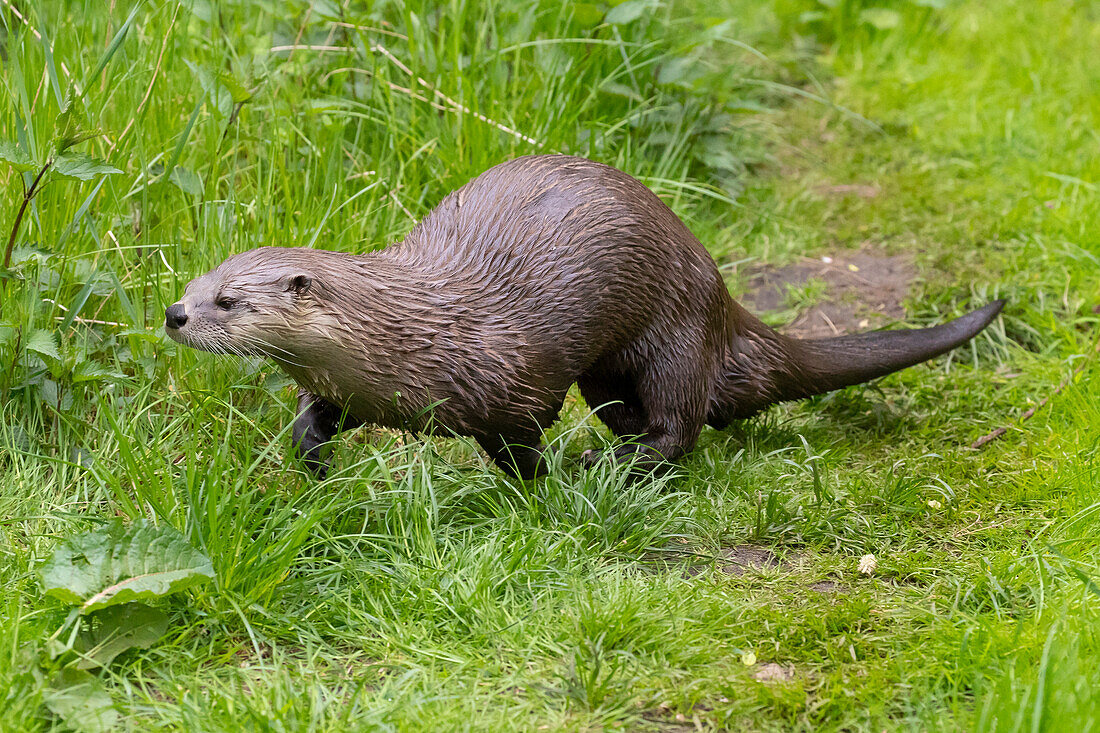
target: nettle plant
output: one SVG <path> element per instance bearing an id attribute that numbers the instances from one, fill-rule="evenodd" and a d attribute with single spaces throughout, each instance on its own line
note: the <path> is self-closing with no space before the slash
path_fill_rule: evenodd
<path id="1" fill-rule="evenodd" d="M 92 156 L 71 150 L 76 146 L 101 134 L 98 129 L 87 129 L 80 123 L 82 115 L 76 111 L 80 106 L 80 99 L 71 89 L 62 103 L 62 109 L 55 122 L 55 133 L 44 155 L 34 155 L 27 149 L 30 145 L 26 127 L 21 132 L 20 141 L 0 140 L 0 158 L 21 174 L 18 178 L 23 185 L 23 197 L 10 231 L 2 262 L 5 288 L 15 243 L 25 214 L 31 202 L 51 178 L 57 179 L 88 180 L 121 171 Z"/>
<path id="2" fill-rule="evenodd" d="M 30 153 L 28 135 L 20 134 L 21 142 L 0 139 L 0 159 L 11 165 L 17 172 L 16 178 L 22 183 L 22 199 L 11 226 L 0 269 L 0 294 L 6 303 L 9 285 L 40 291 L 50 286 L 50 279 L 32 276 L 33 265 L 50 256 L 49 251 L 29 247 L 21 249 L 19 257 L 13 262 L 13 254 L 26 213 L 35 197 L 49 183 L 56 180 L 91 180 L 122 171 L 96 158 L 73 150 L 78 145 L 100 134 L 98 130 L 90 130 L 81 125 L 76 109 L 81 102 L 70 93 L 56 119 L 56 133 L 44 153 Z M 0 387 L 3 397 L 9 393 L 17 365 L 24 367 L 24 386 L 34 385 L 46 392 L 45 398 L 57 408 L 65 402 L 58 382 L 62 375 L 72 376 L 78 381 L 103 378 L 107 372 L 88 359 L 64 358 L 60 350 L 56 330 L 43 328 L 26 328 L 13 320 L 0 320 L 0 343 L 8 342 L 13 350 L 13 368 L 7 373 Z M 13 316 L 0 310 L 0 318 Z M 66 319 L 65 329 L 71 324 L 71 319 Z"/>
<path id="3" fill-rule="evenodd" d="M 88 120 L 84 95 L 122 45 L 136 15 L 132 12 L 82 82 L 61 83 L 48 38 L 34 30 L 25 30 L 8 46 L 6 82 L 15 138 L 0 139 L 0 161 L 11 168 L 10 185 L 18 181 L 22 191 L 8 228 L 0 266 L 0 356 L 6 364 L 0 372 L 0 398 L 7 399 L 13 388 L 32 387 L 56 408 L 62 407 L 63 395 L 58 385 L 70 381 L 100 380 L 111 374 L 80 354 L 63 357 L 59 335 L 72 325 L 73 317 L 64 317 L 58 329 L 35 326 L 34 314 L 58 280 L 51 266 L 63 242 L 27 242 L 24 224 L 35 214 L 49 216 L 48 212 L 35 212 L 35 200 L 46 187 L 68 181 L 96 181 L 96 185 L 79 208 L 77 217 L 61 239 L 69 234 L 99 192 L 107 176 L 123 171 L 81 150 L 104 133 Z M 41 117 L 49 105 L 35 97 L 32 76 L 24 73 L 21 57 L 22 43 L 32 43 L 30 32 L 42 46 L 46 78 L 59 112 L 44 126 Z M 93 277 L 76 298 L 87 300 L 97 283 Z"/>

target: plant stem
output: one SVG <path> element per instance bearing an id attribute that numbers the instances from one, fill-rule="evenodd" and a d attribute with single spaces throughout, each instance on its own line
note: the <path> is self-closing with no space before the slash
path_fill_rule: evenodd
<path id="1" fill-rule="evenodd" d="M 49 169 L 54 161 L 50 158 L 38 173 L 30 187 L 24 189 L 23 201 L 16 215 L 7 244 L 2 263 L 3 271 L 8 269 L 16 238 L 25 212 L 31 200 L 36 195 L 40 184 L 45 174 Z M 0 294 L 6 289 L 7 279 L 0 279 Z"/>
<path id="2" fill-rule="evenodd" d="M 40 182 L 45 174 L 52 165 L 53 160 L 48 160 L 39 172 L 34 181 L 29 188 L 25 190 L 23 200 L 16 217 L 11 231 L 5 252 L 2 265 L 3 269 L 8 268 L 16 237 L 27 206 L 36 193 Z"/>

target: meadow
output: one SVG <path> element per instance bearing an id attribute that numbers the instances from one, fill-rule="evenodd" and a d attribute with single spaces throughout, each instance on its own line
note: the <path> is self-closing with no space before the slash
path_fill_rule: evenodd
<path id="1" fill-rule="evenodd" d="M 235 0 L 129 3 L 0 0 L 0 440 L 0 729 L 95 730 L 1090 730 L 1100 721 L 1100 447 L 1097 350 L 1100 314 L 1100 3 L 825 0 L 575 3 L 456 0 L 440 3 Z M 760 301 L 760 283 L 778 277 L 769 323 L 808 323 L 830 299 L 854 311 L 852 327 L 931 326 L 1003 296 L 1005 314 L 966 348 L 873 383 L 775 409 L 721 433 L 709 429 L 675 474 L 633 484 L 621 466 L 583 466 L 579 455 L 611 438 L 576 394 L 547 438 L 562 447 L 548 476 L 528 485 L 497 472 L 472 441 L 362 428 L 338 439 L 329 477 L 318 483 L 289 454 L 294 387 L 271 363 L 192 352 L 166 339 L 162 315 L 191 279 L 235 252 L 273 243 L 362 253 L 398 240 L 447 193 L 499 161 L 539 152 L 567 152 L 619 166 L 657 191 L 711 251 L 735 296 Z M 118 519 L 174 529 L 210 564 L 213 578 L 155 601 L 162 631 L 81 676 L 72 648 L 77 611 L 44 591 L 43 565 L 63 542 Z M 788 283 L 785 275 L 828 261 L 890 264 L 893 312 L 820 275 Z M 975 449 L 971 444 L 1000 427 L 1004 434 Z"/>

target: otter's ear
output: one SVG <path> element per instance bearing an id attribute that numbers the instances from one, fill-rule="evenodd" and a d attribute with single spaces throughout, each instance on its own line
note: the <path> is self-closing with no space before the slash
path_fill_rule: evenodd
<path id="1" fill-rule="evenodd" d="M 310 288 L 312 284 L 312 279 L 309 275 L 303 274 L 298 274 L 289 278 L 287 282 L 287 290 L 297 293 L 301 293 L 304 292 Z"/>

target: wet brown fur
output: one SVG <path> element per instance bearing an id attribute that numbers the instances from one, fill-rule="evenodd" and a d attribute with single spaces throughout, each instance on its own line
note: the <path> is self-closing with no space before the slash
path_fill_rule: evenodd
<path id="1" fill-rule="evenodd" d="M 369 423 L 419 430 L 432 426 L 475 437 L 502 469 L 528 478 L 542 471 L 540 432 L 556 419 L 572 383 L 617 436 L 638 438 L 622 450 L 640 450 L 654 461 L 674 461 L 693 447 L 705 423 L 721 428 L 779 401 L 803 397 L 866 380 L 943 353 L 978 333 L 1000 311 L 1000 301 L 942 327 L 812 341 L 795 341 L 772 330 L 731 299 L 712 257 L 672 211 L 642 183 L 613 168 L 576 157 L 550 155 L 520 158 L 496 166 L 448 196 L 401 242 L 373 254 L 353 255 L 301 248 L 261 248 L 236 255 L 188 285 L 184 298 L 168 309 L 168 334 L 182 343 L 212 351 L 266 355 L 280 364 L 302 389 L 293 440 L 313 466 L 321 469 L 319 447 L 347 424 Z"/>

